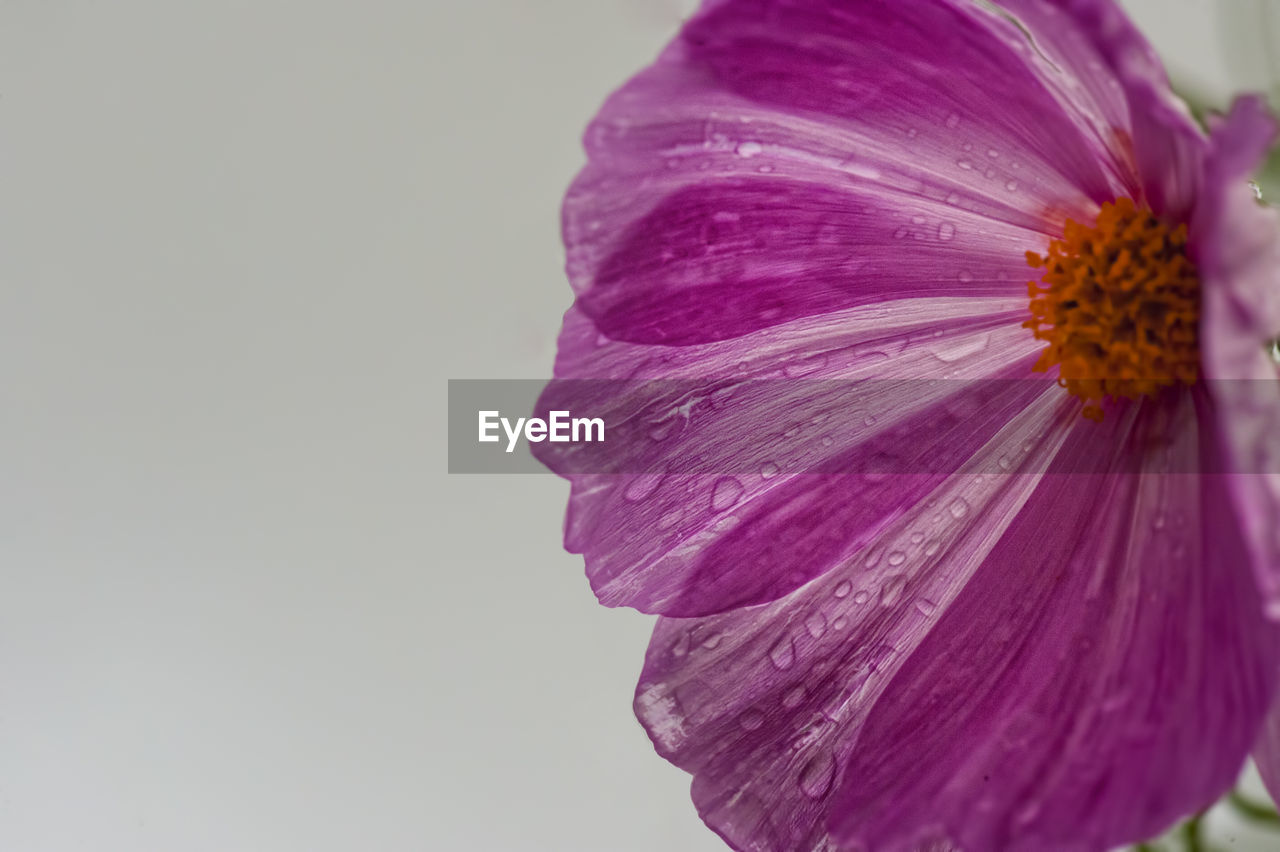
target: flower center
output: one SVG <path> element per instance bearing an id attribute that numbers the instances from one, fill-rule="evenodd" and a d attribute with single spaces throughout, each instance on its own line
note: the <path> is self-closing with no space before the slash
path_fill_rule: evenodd
<path id="1" fill-rule="evenodd" d="M 1198 324 L 1200 303 L 1198 274 L 1186 254 L 1187 226 L 1170 227 L 1126 197 L 1104 204 L 1093 228 L 1068 219 L 1063 239 L 1053 240 L 1045 257 L 1027 251 L 1029 266 L 1046 271 L 1040 282 L 1029 282 L 1031 319 L 1022 324 L 1048 344 L 1033 369 L 1041 373 L 1059 367 L 1058 383 L 1084 402 L 1083 416 L 1093 420 L 1103 420 L 1103 397 L 1135 399 L 1181 383 L 1194 384 L 1199 374 Z"/>

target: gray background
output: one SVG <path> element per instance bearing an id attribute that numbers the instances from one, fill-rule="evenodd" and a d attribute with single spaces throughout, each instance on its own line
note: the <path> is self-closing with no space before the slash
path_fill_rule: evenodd
<path id="1" fill-rule="evenodd" d="M 688 805 L 686 777 L 656 757 L 628 709 L 650 619 L 596 606 L 576 558 L 559 550 L 565 484 L 548 476 L 447 477 L 444 446 L 446 378 L 542 378 L 570 292 L 559 270 L 558 198 L 582 160 L 577 135 L 605 94 L 654 55 L 688 4 L 671 0 L 499 0 L 371 2 L 0 0 L 0 502 L 0 850 L 387 850 L 703 851 L 722 849 Z M 1213 3 L 1137 0 L 1129 4 L 1175 66 L 1215 99 L 1241 79 L 1266 80 L 1253 23 L 1236 28 L 1228 52 Z"/>

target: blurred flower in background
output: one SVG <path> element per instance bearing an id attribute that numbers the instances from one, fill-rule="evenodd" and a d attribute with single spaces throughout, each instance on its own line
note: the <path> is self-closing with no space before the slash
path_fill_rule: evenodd
<path id="1" fill-rule="evenodd" d="M 1280 105 L 1280 4 L 1273 0 L 1218 0 L 1213 6 L 1230 87 L 1235 91 L 1252 91 L 1267 94 L 1273 110 Z M 1199 110 L 1222 109 L 1227 99 L 1214 95 L 1207 87 L 1198 84 L 1195 66 L 1181 69 L 1181 79 L 1175 79 L 1175 85 L 1183 89 L 1184 96 Z M 1280 196 L 1280 148 L 1275 148 L 1256 180 L 1265 199 L 1274 204 Z"/>

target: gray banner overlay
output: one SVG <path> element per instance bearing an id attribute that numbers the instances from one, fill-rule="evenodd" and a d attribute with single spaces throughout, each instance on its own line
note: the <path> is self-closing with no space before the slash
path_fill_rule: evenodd
<path id="1" fill-rule="evenodd" d="M 1151 400 L 1107 402 L 1102 424 L 1083 419 L 1079 403 L 1047 379 L 893 379 L 818 381 L 787 379 L 700 378 L 676 380 L 450 380 L 448 384 L 448 471 L 459 474 L 515 473 L 602 474 L 726 474 L 913 475 L 1167 472 L 1185 474 L 1280 473 L 1280 381 L 1217 382 L 1170 390 Z M 1233 434 L 1224 436 L 1218 421 L 1230 424 Z M 1246 451 L 1225 452 L 1224 446 L 1244 447 Z"/>

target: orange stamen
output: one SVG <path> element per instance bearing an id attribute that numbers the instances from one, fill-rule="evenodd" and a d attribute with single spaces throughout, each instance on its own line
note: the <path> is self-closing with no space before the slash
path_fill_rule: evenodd
<path id="1" fill-rule="evenodd" d="M 1058 383 L 1084 402 L 1083 416 L 1096 421 L 1103 420 L 1102 398 L 1154 397 L 1163 388 L 1196 382 L 1199 374 L 1199 283 L 1195 269 L 1186 254 L 1187 225 L 1172 228 L 1126 197 L 1102 205 L 1096 224 L 1091 228 L 1068 219 L 1063 239 L 1053 240 L 1045 257 L 1027 251 L 1028 265 L 1046 270 L 1040 282 L 1028 283 L 1031 318 L 1022 324 L 1048 344 L 1033 369 L 1042 373 L 1058 366 Z"/>

